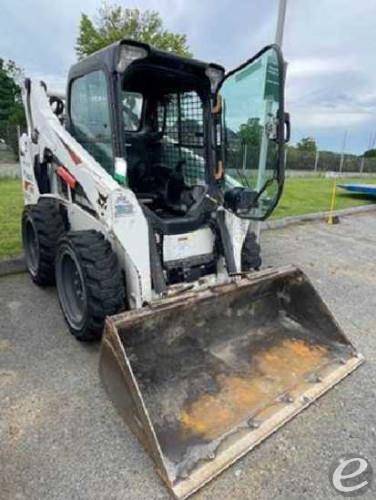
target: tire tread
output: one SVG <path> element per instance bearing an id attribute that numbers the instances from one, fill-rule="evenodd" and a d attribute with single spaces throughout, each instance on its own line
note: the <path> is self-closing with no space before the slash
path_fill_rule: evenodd
<path id="1" fill-rule="evenodd" d="M 33 281 L 37 284 L 43 286 L 55 284 L 54 262 L 58 240 L 63 235 L 65 230 L 63 217 L 59 210 L 57 203 L 54 199 L 48 198 L 41 198 L 36 205 L 25 207 L 23 214 L 23 219 L 26 217 L 31 217 L 37 232 L 39 243 L 39 255 L 40 257 L 38 269 L 36 274 L 31 274 Z"/>
<path id="2" fill-rule="evenodd" d="M 79 341 L 94 341 L 100 339 L 103 331 L 106 316 L 113 315 L 124 307 L 125 293 L 121 269 L 116 255 L 113 251 L 109 242 L 102 234 L 94 230 L 88 231 L 81 231 L 69 232 L 61 238 L 58 245 L 65 244 L 71 245 L 76 255 L 81 267 L 86 287 L 87 297 L 88 317 L 84 327 L 81 331 L 70 329 L 72 333 Z"/>

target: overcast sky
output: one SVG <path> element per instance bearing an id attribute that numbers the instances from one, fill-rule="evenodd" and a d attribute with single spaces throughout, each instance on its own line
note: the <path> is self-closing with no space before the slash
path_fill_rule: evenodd
<path id="1" fill-rule="evenodd" d="M 376 0 L 289 0 L 283 49 L 288 65 L 287 92 L 287 108 L 291 114 L 294 141 L 306 135 L 315 136 L 321 149 L 340 150 L 344 134 L 348 129 L 347 152 L 360 152 L 367 148 L 370 134 L 376 133 L 376 39 L 375 32 Z M 237 65 L 274 39 L 278 0 L 133 0 L 129 2 L 118 0 L 123 6 L 159 10 L 168 29 L 185 33 L 195 57 L 223 64 L 229 69 Z M 101 0 L 64 0 L 60 2 L 48 0 L 1 0 L 0 15 L 0 57 L 13 60 L 24 69 L 28 76 L 42 78 L 53 88 L 64 88 L 68 68 L 76 59 L 74 49 L 80 13 L 95 14 Z"/>

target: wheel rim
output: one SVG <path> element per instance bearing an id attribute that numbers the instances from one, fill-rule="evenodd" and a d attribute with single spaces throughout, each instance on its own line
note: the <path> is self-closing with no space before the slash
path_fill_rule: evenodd
<path id="1" fill-rule="evenodd" d="M 39 245 L 38 236 L 36 231 L 32 222 L 28 219 L 25 224 L 23 234 L 25 254 L 27 266 L 31 273 L 34 274 L 37 272 L 39 263 Z"/>
<path id="2" fill-rule="evenodd" d="M 85 285 L 81 269 L 74 254 L 69 251 L 65 251 L 60 254 L 58 262 L 57 277 L 57 285 L 60 302 L 66 318 L 70 326 L 79 331 L 85 323 L 87 311 L 87 298 Z"/>

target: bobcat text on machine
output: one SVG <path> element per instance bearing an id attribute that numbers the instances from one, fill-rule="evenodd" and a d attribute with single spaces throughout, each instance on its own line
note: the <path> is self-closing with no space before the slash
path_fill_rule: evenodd
<path id="1" fill-rule="evenodd" d="M 284 145 L 289 135 L 289 121 L 284 109 L 284 61 L 278 47 L 271 45 L 227 75 L 221 66 L 177 56 L 131 40 L 122 40 L 77 63 L 70 70 L 65 101 L 49 95 L 44 82 L 25 80 L 23 96 L 29 130 L 19 139 L 25 203 L 22 221 L 22 235 L 28 269 L 35 283 L 42 285 L 56 284 L 62 310 L 72 335 L 85 341 L 102 338 L 100 372 L 110 397 L 155 462 L 158 473 L 177 499 L 189 496 L 355 369 L 362 361 L 303 272 L 293 266 L 261 270 L 260 250 L 251 224 L 268 217 L 279 202 L 284 180 Z"/>

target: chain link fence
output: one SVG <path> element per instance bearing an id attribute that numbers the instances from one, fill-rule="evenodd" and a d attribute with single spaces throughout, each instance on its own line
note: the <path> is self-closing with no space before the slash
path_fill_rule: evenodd
<path id="1" fill-rule="evenodd" d="M 296 171 L 325 172 L 356 173 L 376 173 L 376 158 L 366 158 L 359 156 L 348 154 L 340 155 L 342 154 L 327 151 L 307 152 L 300 151 L 294 148 L 286 148 L 286 170 Z"/>
<path id="2" fill-rule="evenodd" d="M 346 154 L 342 155 L 338 153 L 327 151 L 307 152 L 301 151 L 293 147 L 287 147 L 285 152 L 286 170 L 296 174 L 308 172 L 313 173 L 323 173 L 327 172 L 376 174 L 376 158 L 365 158 L 361 156 Z M 0 121 L 0 164 L 9 163 L 13 163 L 18 161 L 18 135 L 24 131 L 19 126 Z M 253 162 L 257 166 L 258 158 L 251 150 L 246 154 L 239 152 L 239 158 L 235 158 L 231 157 L 231 164 L 236 166 L 241 170 L 245 167 L 246 170 L 250 169 Z"/>
<path id="3" fill-rule="evenodd" d="M 0 121 L 0 163 L 9 163 L 14 162 L 18 160 L 18 137 L 21 132 L 20 127 L 17 126 L 4 121 Z"/>
<path id="4" fill-rule="evenodd" d="M 8 179 L 19 178 L 21 174 L 18 159 L 18 139 L 19 135 L 22 131 L 16 126 L 7 122 L 0 121 L 0 179 Z"/>

